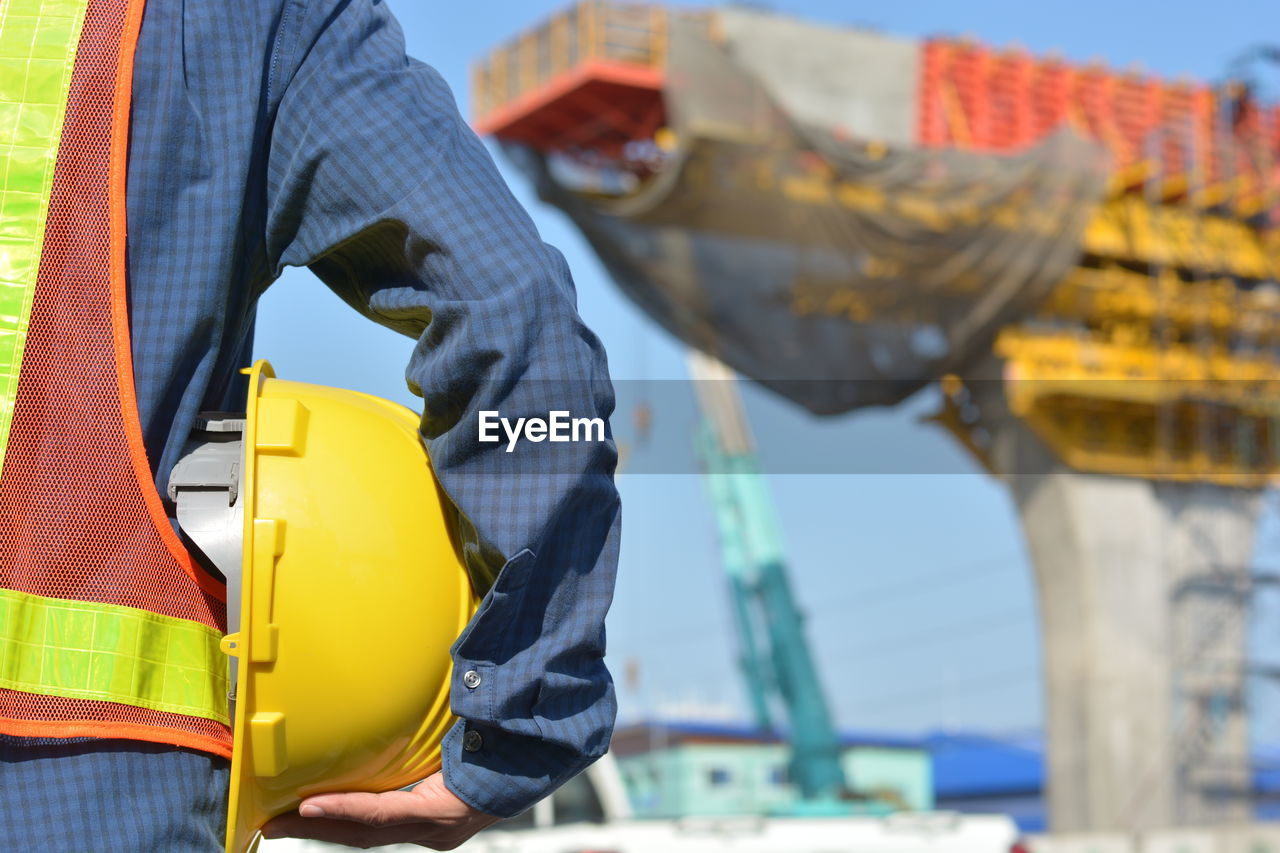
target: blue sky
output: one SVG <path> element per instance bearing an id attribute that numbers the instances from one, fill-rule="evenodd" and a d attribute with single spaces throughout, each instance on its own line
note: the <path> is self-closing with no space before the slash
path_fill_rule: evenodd
<path id="1" fill-rule="evenodd" d="M 1027 556 L 1005 489 L 975 468 L 942 431 L 916 423 L 930 402 L 922 397 L 901 407 L 820 420 L 748 387 L 748 412 L 762 428 L 764 461 L 794 445 L 833 454 L 869 451 L 936 459 L 949 474 L 773 475 L 768 482 L 778 509 L 798 596 L 809 614 L 809 633 L 837 719 L 844 726 L 912 731 L 938 727 L 1013 730 L 1039 727 L 1041 709 L 1036 615 Z M 623 550 L 616 602 L 609 621 L 610 663 L 619 678 L 628 659 L 637 663 L 639 688 L 619 685 L 623 715 L 629 718 L 655 710 L 709 705 L 745 719 L 745 702 L 734 662 L 734 642 L 710 508 L 695 475 L 624 474 L 619 480 L 624 502 Z M 1260 39 L 1280 39 L 1280 12 L 1273 0 L 1031 3 L 1021 0 L 877 3 L 781 0 L 764 6 L 814 20 L 868 26 L 899 36 L 968 35 L 995 45 L 1021 44 L 1039 53 L 1057 49 L 1073 60 L 1100 58 L 1117 67 L 1141 66 L 1160 75 L 1220 78 L 1230 58 Z M 402 381 L 411 342 L 360 318 L 304 270 L 287 272 L 261 302 L 256 350 L 284 377 L 360 389 L 420 408 Z M 520 175 L 497 159 L 546 240 L 562 250 L 574 272 L 582 315 L 605 343 L 615 379 L 684 379 L 683 350 L 619 294 L 581 237 L 558 212 L 536 201 Z M 494 45 L 565 5 L 537 0 L 456 3 L 392 0 L 411 54 L 439 68 L 467 114 L 469 65 Z M 657 409 L 654 429 L 679 441 L 695 426 L 691 404 Z"/>

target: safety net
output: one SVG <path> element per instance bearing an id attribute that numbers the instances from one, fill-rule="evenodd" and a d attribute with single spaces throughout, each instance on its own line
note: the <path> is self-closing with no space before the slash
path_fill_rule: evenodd
<path id="1" fill-rule="evenodd" d="M 987 351 L 998 328 L 1030 312 L 1079 259 L 1081 233 L 1105 191 L 1109 156 L 1104 148 L 1065 129 L 1012 156 L 995 156 L 913 145 L 911 76 L 898 71 L 915 65 L 914 47 L 849 31 L 826 46 L 784 27 L 752 25 L 752 15 L 728 16 L 720 34 L 673 17 L 663 93 L 670 136 L 660 137 L 643 167 L 621 170 L 607 192 L 609 164 L 593 161 L 590 152 L 545 153 L 506 143 L 507 154 L 535 179 L 540 195 L 569 215 L 627 295 L 672 334 L 816 413 L 836 413 L 867 405 L 895 403 L 941 374 L 958 373 Z"/>

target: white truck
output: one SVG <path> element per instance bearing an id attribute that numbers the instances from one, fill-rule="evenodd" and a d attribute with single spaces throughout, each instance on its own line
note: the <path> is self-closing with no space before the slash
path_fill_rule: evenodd
<path id="1" fill-rule="evenodd" d="M 802 818 L 782 817 L 733 817 L 662 819 L 635 818 L 615 763 L 609 755 L 522 816 L 500 823 L 458 848 L 463 853 L 756 853 L 1020 853 L 1016 825 L 1006 816 L 967 815 L 945 812 L 895 814 L 885 817 Z M 269 853 L 334 853 L 345 848 L 298 840 L 264 841 L 259 850 Z M 404 853 L 423 850 L 416 846 L 396 845 L 382 849 Z"/>

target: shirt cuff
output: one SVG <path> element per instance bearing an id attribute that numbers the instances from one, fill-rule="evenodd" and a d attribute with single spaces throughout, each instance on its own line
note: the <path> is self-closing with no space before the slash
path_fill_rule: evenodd
<path id="1" fill-rule="evenodd" d="M 512 817 L 525 811 L 550 794 L 567 780 L 588 767 L 592 760 L 539 738 L 526 736 L 459 720 L 446 735 L 442 747 L 444 781 L 447 788 L 470 807 L 500 818 Z"/>

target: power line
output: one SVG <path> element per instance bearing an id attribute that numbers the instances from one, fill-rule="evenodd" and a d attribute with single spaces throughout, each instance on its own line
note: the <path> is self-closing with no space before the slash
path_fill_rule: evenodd
<path id="1" fill-rule="evenodd" d="M 929 623 L 924 630 L 901 634 L 887 639 L 880 638 L 874 643 L 848 646 L 835 651 L 843 659 L 859 659 L 875 655 L 885 656 L 911 650 L 952 638 L 960 631 L 970 637 L 996 629 L 1002 629 L 1013 623 L 1006 620 L 1030 615 L 1035 611 L 1022 605 L 987 612 L 962 620 L 943 624 Z M 676 633 L 660 640 L 646 643 L 646 647 L 662 647 L 687 644 L 689 637 L 726 634 L 732 632 L 732 626 L 708 625 Z"/>
<path id="2" fill-rule="evenodd" d="M 855 713 L 880 710 L 899 706 L 904 702 L 917 699 L 934 697 L 939 691 L 961 688 L 970 688 L 996 685 L 1005 687 L 1024 686 L 1039 675 L 1039 667 L 1032 665 L 1023 665 L 1015 668 L 983 674 L 960 680 L 944 683 L 935 683 L 923 687 L 881 695 L 870 702 L 857 701 L 852 704 Z"/>
<path id="3" fill-rule="evenodd" d="M 1027 616 L 1034 611 L 1026 607 L 1011 607 L 983 614 L 967 619 L 947 624 L 931 626 L 932 630 L 911 633 L 861 646 L 855 645 L 837 651 L 841 658 L 856 659 L 872 656 L 886 656 L 927 646 L 942 640 L 953 639 L 959 632 L 966 636 L 973 636 L 1016 623 L 1001 620 Z"/>
<path id="4" fill-rule="evenodd" d="M 1021 556 L 1019 551 L 1008 551 L 937 570 L 924 573 L 867 589 L 853 592 L 833 600 L 825 600 L 822 604 L 809 609 L 810 614 L 818 614 L 844 607 L 854 600 L 871 599 L 878 604 L 911 593 L 927 592 L 937 587 L 985 576 L 1007 569 L 1009 565 L 1006 561 Z"/>
<path id="5" fill-rule="evenodd" d="M 1018 551 L 1008 551 L 952 566 L 851 593 L 833 600 L 825 601 L 819 606 L 807 608 L 807 615 L 822 615 L 839 609 L 846 610 L 849 603 L 855 600 L 873 600 L 877 605 L 909 593 L 927 592 L 940 586 L 990 575 L 1008 567 L 1006 560 L 1019 556 Z M 730 634 L 734 630 L 731 625 L 724 623 L 681 627 L 663 630 L 660 637 L 642 641 L 645 647 L 663 647 L 680 644 L 695 638 Z"/>

